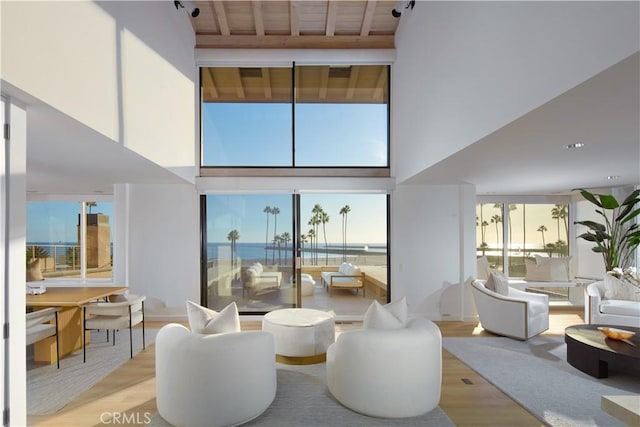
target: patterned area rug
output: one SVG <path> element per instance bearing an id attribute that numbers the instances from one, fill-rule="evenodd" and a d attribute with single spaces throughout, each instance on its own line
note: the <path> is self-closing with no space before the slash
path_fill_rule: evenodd
<path id="1" fill-rule="evenodd" d="M 91 331 L 91 339 L 87 349 L 86 363 L 83 363 L 83 352 L 81 350 L 60 359 L 60 369 L 56 369 L 56 365 L 34 365 L 32 361 L 27 363 L 27 415 L 45 415 L 55 413 L 82 393 L 87 390 L 118 367 L 130 360 L 129 343 L 129 329 L 117 332 L 116 345 L 111 341 L 106 343 L 106 332 Z M 133 347 L 134 357 L 142 348 L 142 332 L 140 328 L 133 328 Z M 158 330 L 145 328 L 146 351 L 154 351 L 148 347 L 154 342 Z"/>

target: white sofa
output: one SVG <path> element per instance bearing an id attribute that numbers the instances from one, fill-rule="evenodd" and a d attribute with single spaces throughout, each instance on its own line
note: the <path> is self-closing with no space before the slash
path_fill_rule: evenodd
<path id="1" fill-rule="evenodd" d="M 257 293 L 263 291 L 279 289 L 282 281 L 282 273 L 278 271 L 266 271 L 261 263 L 255 262 L 251 267 L 247 268 L 243 288 L 243 294 L 252 292 Z"/>
<path id="2" fill-rule="evenodd" d="M 440 329 L 432 322 L 423 318 L 414 318 L 409 320 L 407 327 L 398 329 L 362 329 L 343 332 L 327 351 L 327 385 L 332 395 L 347 408 L 366 415 L 388 418 L 411 417 L 429 412 L 438 405 L 441 393 L 441 339 Z"/>
<path id="3" fill-rule="evenodd" d="M 274 340 L 271 333 L 260 331 L 233 332 L 208 335 L 193 333 L 180 324 L 168 324 L 161 328 L 156 339 L 156 401 L 159 414 L 172 425 L 187 426 L 225 426 L 238 425 L 256 418 L 270 406 L 276 394 L 276 369 Z"/>
<path id="4" fill-rule="evenodd" d="M 605 291 L 605 281 L 598 281 L 588 285 L 585 290 L 586 295 L 585 308 L 585 323 L 594 324 L 600 324 L 624 326 L 628 326 L 640 328 L 640 302 L 635 301 L 608 299 L 604 299 Z"/>
<path id="5" fill-rule="evenodd" d="M 333 288 L 342 289 L 362 289 L 363 297 L 365 296 L 365 274 L 361 272 L 360 268 L 350 263 L 343 262 L 339 267 L 338 271 L 333 271 L 321 272 L 321 277 L 324 287 L 328 288 L 330 295 Z"/>
<path id="6" fill-rule="evenodd" d="M 503 295 L 486 288 L 485 281 L 475 279 L 472 283 L 472 290 L 481 324 L 484 329 L 495 334 L 525 340 L 529 339 L 549 329 L 549 308 L 547 295 L 527 292 L 508 287 L 508 295 Z"/>

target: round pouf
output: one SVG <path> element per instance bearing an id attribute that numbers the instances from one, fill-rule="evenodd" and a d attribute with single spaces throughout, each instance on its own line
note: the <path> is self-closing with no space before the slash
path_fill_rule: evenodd
<path id="1" fill-rule="evenodd" d="M 276 360 L 281 363 L 290 364 L 311 364 L 324 362 L 326 358 L 326 350 L 335 340 L 335 328 L 334 317 L 329 313 L 318 310 L 302 308 L 291 308 L 272 311 L 264 316 L 262 323 L 262 330 L 273 333 L 275 344 Z"/>

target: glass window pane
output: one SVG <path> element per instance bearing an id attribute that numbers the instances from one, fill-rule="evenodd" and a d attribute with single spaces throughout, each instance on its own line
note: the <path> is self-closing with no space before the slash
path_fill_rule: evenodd
<path id="1" fill-rule="evenodd" d="M 29 201 L 27 205 L 27 262 L 36 257 L 41 259 L 40 266 L 44 277 L 54 277 L 79 278 L 81 273 L 80 256 L 80 228 L 81 202 Z M 103 279 L 112 277 L 112 249 L 111 222 L 113 207 L 111 202 L 87 202 L 87 227 L 86 250 L 87 257 L 86 274 L 86 279 Z"/>
<path id="2" fill-rule="evenodd" d="M 503 225 L 502 214 L 503 204 L 499 203 L 483 203 L 476 206 L 477 253 L 477 257 L 486 256 L 488 260 L 490 268 L 503 271 Z"/>
<path id="3" fill-rule="evenodd" d="M 202 68 L 202 102 L 201 115 L 202 137 L 202 166 L 292 166 L 292 85 L 291 68 L 262 68 L 216 67 L 214 68 Z"/>
<path id="4" fill-rule="evenodd" d="M 302 66 L 296 68 L 295 166 L 351 166 L 384 167 L 388 166 L 388 65 L 354 66 Z"/>
<path id="5" fill-rule="evenodd" d="M 209 307 L 218 311 L 234 300 L 243 313 L 265 312 L 279 308 L 292 307 L 295 302 L 295 295 L 291 288 L 291 280 L 293 265 L 292 195 L 207 195 L 206 200 L 207 216 L 206 220 L 207 246 L 207 299 Z M 256 271 L 257 263 L 261 264 Z"/>

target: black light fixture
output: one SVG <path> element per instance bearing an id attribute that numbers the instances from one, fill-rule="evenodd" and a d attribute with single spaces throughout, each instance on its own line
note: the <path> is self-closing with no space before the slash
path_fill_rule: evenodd
<path id="1" fill-rule="evenodd" d="M 407 1 L 403 1 L 399 2 L 400 5 L 392 10 L 392 16 L 396 18 L 400 18 L 402 14 L 402 8 L 407 9 L 411 9 L 412 11 L 414 7 L 416 2 L 415 0 L 411 0 Z M 404 4 L 404 7 L 402 7 L 402 4 Z"/>
<path id="2" fill-rule="evenodd" d="M 200 11 L 200 9 L 192 5 L 191 2 L 186 1 L 174 0 L 174 5 L 177 10 L 181 8 L 186 9 L 190 14 L 193 18 L 195 18 L 199 15 Z"/>

